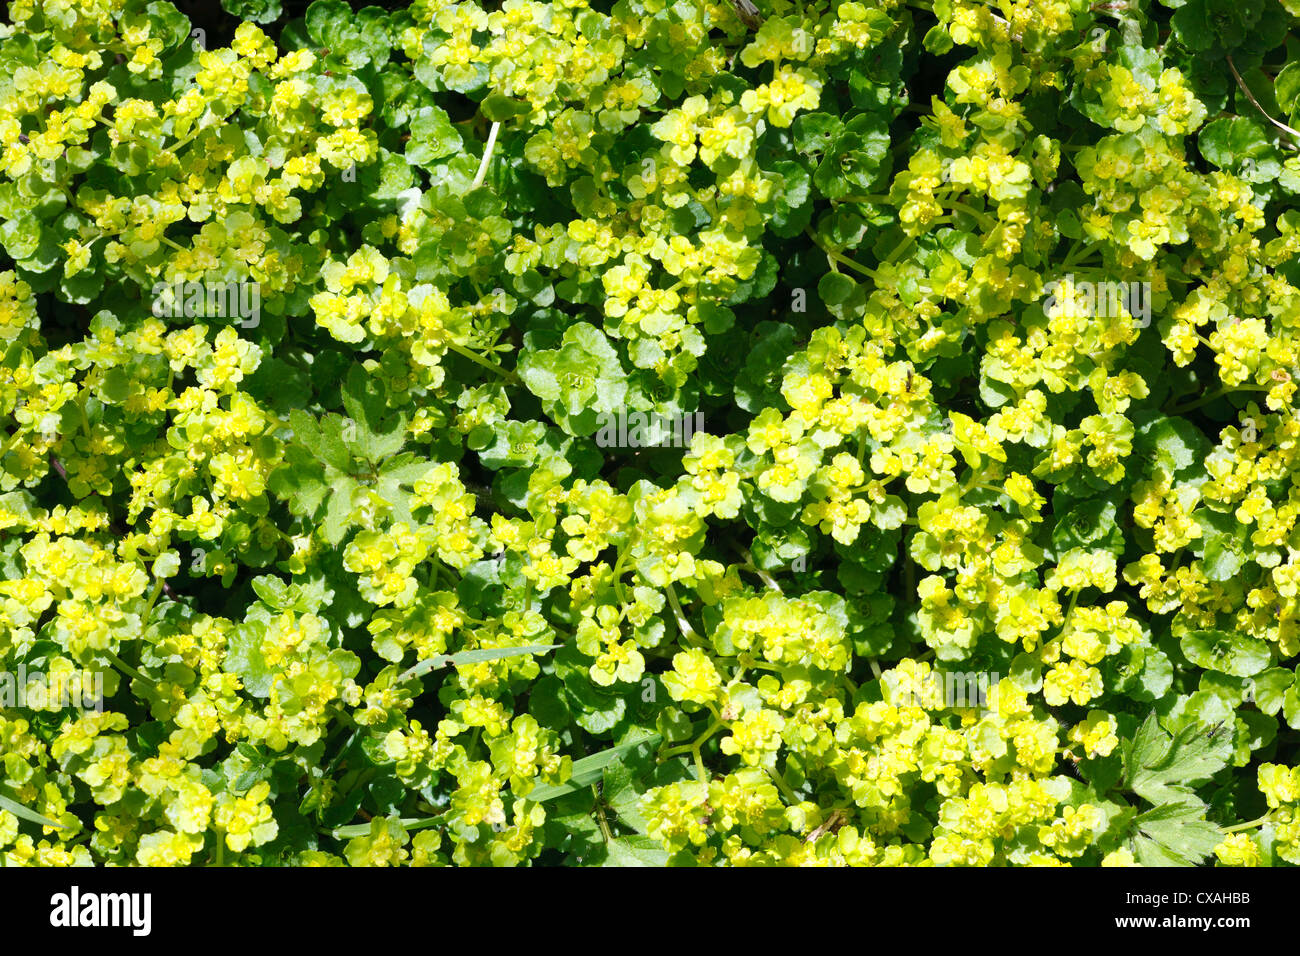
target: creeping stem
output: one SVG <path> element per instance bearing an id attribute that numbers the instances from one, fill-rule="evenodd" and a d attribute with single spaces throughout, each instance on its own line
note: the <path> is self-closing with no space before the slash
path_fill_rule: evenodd
<path id="1" fill-rule="evenodd" d="M 833 265 L 837 264 L 846 266 L 874 280 L 878 279 L 876 273 L 872 270 L 827 247 L 820 240 L 810 228 L 804 231 L 818 248 L 822 250 Z"/>
<path id="2" fill-rule="evenodd" d="M 128 676 L 145 682 L 152 685 L 154 681 L 141 673 L 121 659 L 115 652 L 105 649 L 104 653 L 116 667 Z"/>

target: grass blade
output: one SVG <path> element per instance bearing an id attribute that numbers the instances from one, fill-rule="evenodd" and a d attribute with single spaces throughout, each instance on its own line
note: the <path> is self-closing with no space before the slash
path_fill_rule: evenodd
<path id="1" fill-rule="evenodd" d="M 334 828 L 331 832 L 333 837 L 337 839 L 348 839 L 368 835 L 371 829 L 371 822 Z M 400 818 L 399 823 L 408 831 L 423 829 L 443 821 L 443 815 L 438 816 L 418 818 Z"/>
<path id="2" fill-rule="evenodd" d="M 434 669 L 455 665 L 479 663 L 484 661 L 544 652 L 563 646 L 558 644 L 551 645 L 531 645 L 509 648 L 472 650 L 449 655 L 439 655 L 418 663 L 398 677 L 398 683 L 424 674 Z"/>
<path id="3" fill-rule="evenodd" d="M 19 818 L 48 827 L 63 829 L 63 825 L 56 822 L 33 811 L 19 803 L 5 796 L 0 793 L 0 808 L 9 811 Z"/>
<path id="4" fill-rule="evenodd" d="M 653 733 L 612 747 L 574 762 L 572 776 L 566 783 L 558 785 L 539 785 L 530 792 L 526 799 L 533 802 L 542 802 L 556 798 L 590 785 L 601 779 L 605 767 L 623 754 L 640 746 L 658 742 L 661 738 L 661 734 Z"/>

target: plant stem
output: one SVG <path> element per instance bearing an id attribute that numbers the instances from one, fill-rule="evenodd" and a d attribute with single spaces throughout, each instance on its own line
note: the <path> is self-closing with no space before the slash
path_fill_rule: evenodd
<path id="1" fill-rule="evenodd" d="M 128 676 L 141 680 L 152 685 L 156 682 L 141 673 L 121 659 L 117 654 L 105 648 L 104 652 L 111 662 L 120 670 Z"/>
<path id="2" fill-rule="evenodd" d="M 774 769 L 769 768 L 767 771 L 773 781 L 781 792 L 791 804 L 797 805 L 801 802 L 798 797 L 790 787 L 781 774 L 777 773 Z"/>
<path id="3" fill-rule="evenodd" d="M 1222 833 L 1229 834 L 1255 828 L 1269 822 L 1271 818 L 1271 814 L 1266 814 L 1255 820 L 1220 829 Z"/>
<path id="4" fill-rule="evenodd" d="M 687 619 L 675 593 L 671 582 L 666 582 L 666 594 L 673 611 L 679 630 L 684 638 L 692 644 L 699 645 L 702 641 Z"/>
<path id="5" fill-rule="evenodd" d="M 763 581 L 765 585 L 779 594 L 783 594 L 782 590 L 777 582 L 766 572 L 757 566 L 749 550 L 737 545 L 737 549 L 746 562 L 742 567 L 752 571 Z"/>
<path id="6" fill-rule="evenodd" d="M 500 121 L 494 121 L 491 126 L 481 162 L 471 188 L 478 188 L 484 181 L 495 145 L 500 125 Z"/>
<path id="7" fill-rule="evenodd" d="M 196 126 L 191 132 L 171 146 L 164 150 L 165 153 L 170 153 L 175 156 L 177 150 L 181 149 L 201 133 L 211 127 L 202 125 L 203 115 L 196 122 Z"/>
<path id="8" fill-rule="evenodd" d="M 713 735 L 726 726 L 725 722 L 719 719 L 715 719 L 705 731 L 691 744 L 685 746 L 685 750 L 700 750 L 703 746 Z M 671 751 L 667 754 L 672 755 Z"/>
<path id="9" fill-rule="evenodd" d="M 1234 388 L 1226 387 L 1221 388 L 1193 402 L 1167 409 L 1168 414 L 1172 415 L 1195 409 L 1224 396 L 1234 392 L 1247 391 L 1269 391 L 1269 386 L 1253 385 L 1242 385 Z"/>
<path id="10" fill-rule="evenodd" d="M 997 225 L 996 221 L 986 213 L 982 212 L 963 202 L 952 200 L 944 200 L 941 204 L 956 211 L 963 212 L 975 218 L 980 227 L 986 231 L 992 231 Z"/>
<path id="11" fill-rule="evenodd" d="M 607 843 L 611 842 L 613 838 L 604 809 L 603 803 L 600 794 L 595 785 L 592 785 L 592 791 L 595 796 L 595 807 L 597 815 L 597 819 L 604 841 Z"/>
<path id="12" fill-rule="evenodd" d="M 619 552 L 612 571 L 612 580 L 614 589 L 619 600 L 620 604 L 627 605 L 626 593 L 622 587 L 620 581 L 623 565 L 629 553 L 629 549 L 624 549 Z"/>
<path id="13" fill-rule="evenodd" d="M 825 246 L 811 229 L 807 228 L 805 232 L 813 242 L 828 258 L 831 262 L 846 266 L 874 280 L 879 281 L 874 271 Z"/>
<path id="14" fill-rule="evenodd" d="M 161 578 L 156 578 L 148 598 L 146 606 L 141 616 L 141 627 L 142 631 L 147 625 L 151 616 L 151 613 L 163 589 L 165 581 Z"/>
<path id="15" fill-rule="evenodd" d="M 901 257 L 903 253 L 909 251 L 911 246 L 916 242 L 916 237 L 912 236 L 906 236 L 903 241 L 888 254 L 883 261 L 887 263 L 892 263 L 896 261 Z M 936 223 L 931 223 L 932 227 Z"/>
<path id="16" fill-rule="evenodd" d="M 1078 600 L 1080 592 L 1076 590 L 1072 595 L 1064 615 L 1062 629 L 1058 637 L 1061 641 L 1069 634 L 1072 626 L 1072 616 Z"/>
<path id="17" fill-rule="evenodd" d="M 1263 117 L 1269 121 L 1272 125 L 1294 137 L 1300 140 L 1300 132 L 1272 117 L 1257 100 L 1246 84 L 1236 68 L 1231 55 L 1227 55 L 1226 59 L 1236 83 L 1248 100 Z"/>

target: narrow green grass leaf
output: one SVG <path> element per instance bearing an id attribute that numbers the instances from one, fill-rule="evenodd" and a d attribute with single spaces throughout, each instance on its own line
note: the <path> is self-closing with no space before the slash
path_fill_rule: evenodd
<path id="1" fill-rule="evenodd" d="M 0 809 L 7 810 L 22 819 L 45 826 L 59 829 L 63 829 L 63 825 L 31 810 L 19 803 L 0 794 Z"/>
<path id="2" fill-rule="evenodd" d="M 371 832 L 371 822 L 356 824 L 335 828 L 331 832 L 336 839 L 350 839 L 366 835 Z M 403 828 L 409 831 L 427 828 L 442 821 L 444 817 L 440 816 L 417 818 L 401 818 L 399 822 Z"/>
<path id="3" fill-rule="evenodd" d="M 550 645 L 532 645 L 510 648 L 473 650 L 450 655 L 440 655 L 420 662 L 402 674 L 398 679 L 399 683 L 442 667 L 477 663 L 485 661 L 545 652 L 560 647 L 559 643 Z"/>
<path id="4" fill-rule="evenodd" d="M 527 799 L 534 802 L 542 802 L 556 798 L 590 785 L 601 779 L 605 768 L 624 753 L 643 745 L 658 743 L 661 738 L 661 734 L 653 733 L 612 747 L 574 762 L 572 776 L 566 783 L 558 785 L 539 785 L 528 794 Z"/>

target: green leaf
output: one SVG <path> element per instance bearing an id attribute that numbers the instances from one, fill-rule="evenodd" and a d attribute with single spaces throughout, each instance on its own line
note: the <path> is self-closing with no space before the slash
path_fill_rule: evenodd
<path id="1" fill-rule="evenodd" d="M 628 389 L 627 379 L 618 355 L 604 332 L 590 324 L 579 322 L 566 328 L 558 349 L 535 349 L 525 354 L 519 362 L 518 373 L 527 388 L 540 399 L 544 410 L 560 425 L 575 434 L 591 434 L 599 429 L 598 415 L 612 413 L 624 407 Z"/>
<path id="2" fill-rule="evenodd" d="M 483 100 L 480 106 L 480 110 L 485 117 L 494 122 L 504 122 L 516 117 L 526 115 L 532 111 L 532 107 L 528 101 L 511 98 L 499 93 L 492 93 Z"/>
<path id="3" fill-rule="evenodd" d="M 562 391 L 558 379 L 550 363 L 538 360 L 534 353 L 528 353 L 520 361 L 518 373 L 525 386 L 546 405 L 553 405 L 561 401 Z"/>
<path id="4" fill-rule="evenodd" d="M 1267 643 L 1238 634 L 1217 630 L 1198 630 L 1190 632 L 1182 637 L 1180 644 L 1184 656 L 1196 666 L 1238 677 L 1250 677 L 1265 669 L 1271 661 L 1271 650 Z"/>
<path id="5" fill-rule="evenodd" d="M 1140 701 L 1154 702 L 1163 698 L 1173 684 L 1173 666 L 1168 656 L 1161 650 L 1153 646 L 1129 645 L 1123 649 L 1116 662 L 1119 678 L 1113 690 L 1127 694 Z"/>
<path id="6" fill-rule="evenodd" d="M 263 575 L 253 579 L 251 583 L 254 592 L 269 606 L 279 611 L 285 608 L 289 585 L 273 575 Z"/>
<path id="7" fill-rule="evenodd" d="M 1248 529 L 1236 520 L 1235 514 L 1218 512 L 1205 507 L 1195 509 L 1193 517 L 1201 529 L 1202 535 L 1193 541 L 1190 550 L 1202 559 L 1202 569 L 1209 580 L 1228 581 L 1235 577 L 1248 559 Z"/>
<path id="8" fill-rule="evenodd" d="M 936 24 L 925 34 L 922 43 L 925 50 L 936 55 L 943 55 L 951 50 L 953 43 L 951 33 L 944 26 Z"/>
<path id="9" fill-rule="evenodd" d="M 1073 548 L 1085 548 L 1091 550 L 1108 550 L 1120 555 L 1124 549 L 1124 538 L 1122 529 L 1116 519 L 1117 511 L 1114 503 L 1105 499 L 1092 499 L 1081 503 L 1068 512 L 1054 527 L 1052 533 L 1052 544 L 1057 553 L 1063 553 Z"/>
<path id="10" fill-rule="evenodd" d="M 852 277 L 836 272 L 828 272 L 818 283 L 818 295 L 826 305 L 831 306 L 839 305 L 847 301 L 859 286 Z"/>
<path id="11" fill-rule="evenodd" d="M 149 2 L 145 8 L 150 20 L 150 37 L 160 39 L 166 48 L 171 48 L 190 33 L 190 21 L 171 2 Z M 245 4 L 254 10 L 262 3 L 273 3 L 278 11 L 278 0 L 244 0 Z"/>
<path id="12" fill-rule="evenodd" d="M 1236 716 L 1245 726 L 1238 728 L 1238 747 L 1244 746 L 1251 751 L 1257 751 L 1268 745 L 1276 738 L 1278 727 L 1278 722 L 1276 718 L 1252 711 L 1239 711 Z"/>
<path id="13" fill-rule="evenodd" d="M 359 424 L 376 425 L 385 413 L 386 403 L 379 382 L 368 374 L 361 364 L 353 364 L 349 368 L 341 390 L 341 398 L 348 416 Z"/>
<path id="14" fill-rule="evenodd" d="M 757 413 L 764 407 L 775 403 L 779 394 L 780 370 L 791 354 L 796 333 L 790 324 L 767 321 L 757 324 L 744 350 L 744 366 L 736 377 L 734 390 L 738 406 L 748 412 Z"/>
<path id="15" fill-rule="evenodd" d="M 362 176 L 362 182 L 371 197 L 381 200 L 395 200 L 415 184 L 415 177 L 404 155 L 392 152 L 381 148 L 379 164 L 368 164 Z"/>
<path id="16" fill-rule="evenodd" d="M 408 142 L 405 155 L 408 161 L 414 165 L 428 167 L 438 160 L 462 151 L 464 147 L 460 135 L 452 125 L 446 112 L 435 106 L 421 108 L 411 123 L 411 138 Z"/>
<path id="17" fill-rule="evenodd" d="M 1193 52 L 1211 49 L 1216 40 L 1216 31 L 1210 20 L 1206 3 L 1202 0 L 1191 0 L 1175 12 L 1171 20 L 1171 26 L 1174 34 L 1182 45 Z"/>
<path id="18" fill-rule="evenodd" d="M 221 0 L 222 8 L 228 13 L 242 20 L 263 24 L 272 23 L 282 15 L 282 9 L 280 0 Z"/>
<path id="19" fill-rule="evenodd" d="M 122 404 L 130 394 L 130 377 L 125 369 L 120 367 L 116 367 L 106 371 L 100 388 L 100 394 L 105 402 L 111 404 Z"/>
<path id="20" fill-rule="evenodd" d="M 534 463 L 545 450 L 546 424 L 541 421 L 532 420 L 524 422 L 510 420 L 502 423 L 494 430 L 495 442 L 478 453 L 484 467 L 494 470 L 509 467 L 519 467 Z"/>
<path id="21" fill-rule="evenodd" d="M 600 735 L 610 732 L 625 715 L 627 702 L 624 696 L 594 685 L 585 673 L 570 675 L 565 682 L 568 700 L 576 723 L 590 734 Z"/>
<path id="22" fill-rule="evenodd" d="M 1289 687 L 1283 696 L 1282 710 L 1284 718 L 1289 726 L 1294 729 L 1300 729 L 1300 682 L 1296 682 Z"/>
<path id="23" fill-rule="evenodd" d="M 602 867 L 662 867 L 666 866 L 669 855 L 656 840 L 647 836 L 636 835 L 617 838 L 606 843 L 608 856 Z"/>
<path id="24" fill-rule="evenodd" d="M 266 624 L 258 621 L 247 621 L 235 627 L 228 641 L 227 652 L 221 668 L 239 677 L 246 692 L 255 697 L 264 698 L 269 696 L 274 677 L 266 662 L 261 649 Z"/>
<path id="25" fill-rule="evenodd" d="M 564 695 L 563 683 L 553 675 L 546 675 L 532 684 L 529 694 L 529 712 L 543 724 L 550 727 L 561 727 L 570 720 L 570 714 Z"/>
<path id="26" fill-rule="evenodd" d="M 409 509 L 412 492 L 405 490 L 427 474 L 433 463 L 426 459 L 420 459 L 411 453 L 403 453 L 383 463 L 374 486 L 376 491 L 382 499 L 392 506 L 394 520 L 412 525 L 416 524 Z"/>
<path id="27" fill-rule="evenodd" d="M 351 456 L 347 450 L 344 435 L 349 426 L 348 421 L 337 415 L 327 415 L 318 423 L 305 412 L 295 409 L 290 414 L 290 422 L 296 441 L 309 451 L 316 459 L 326 466 L 339 472 L 347 472 L 351 465 Z"/>
<path id="28" fill-rule="evenodd" d="M 1131 850 L 1139 863 L 1144 866 L 1194 866 L 1204 861 L 1223 838 L 1222 831 L 1204 818 L 1205 809 L 1202 803 L 1189 801 L 1172 803 L 1157 807 L 1135 818 L 1132 825 L 1130 842 Z"/>
<path id="29" fill-rule="evenodd" d="M 812 205 L 808 202 L 811 192 L 811 176 L 801 164 L 785 161 L 774 163 L 773 170 L 781 176 L 779 189 L 774 188 L 772 201 L 775 207 L 771 220 L 773 231 L 778 235 L 789 237 L 796 235 L 807 226 L 812 214 Z"/>
<path id="30" fill-rule="evenodd" d="M 1079 240 L 1083 235 L 1080 221 L 1076 212 L 1072 210 L 1067 209 L 1061 211 L 1057 216 L 1056 224 L 1059 232 L 1068 239 Z"/>
<path id="31" fill-rule="evenodd" d="M 1253 118 L 1230 116 L 1215 120 L 1200 131 L 1198 142 L 1202 153 L 1208 161 L 1220 168 L 1232 171 L 1250 182 L 1266 182 L 1277 177 L 1281 172 L 1281 154 L 1272 144 L 1264 125 Z"/>
<path id="32" fill-rule="evenodd" d="M 320 527 L 322 536 L 327 543 L 334 545 L 341 543 L 348 530 L 355 524 L 351 516 L 355 494 L 361 487 L 358 483 L 350 478 L 336 479 L 331 488 L 325 512 Z"/>
<path id="33" fill-rule="evenodd" d="M 1157 416 L 1139 425 L 1134 440 L 1135 453 L 1143 457 L 1152 458 L 1159 467 L 1174 476 L 1202 465 L 1209 453 L 1211 445 L 1202 432 L 1191 421 L 1178 417 Z"/>
<path id="34" fill-rule="evenodd" d="M 846 124 L 814 173 L 813 182 L 822 195 L 836 200 L 852 193 L 870 193 L 888 171 L 890 140 L 886 118 L 878 113 L 861 113 Z"/>
<path id="35" fill-rule="evenodd" d="M 1240 571 L 1248 559 L 1241 551 L 1237 542 L 1227 536 L 1216 536 L 1205 541 L 1202 560 L 1202 569 L 1208 581 L 1225 582 L 1232 580 Z"/>
<path id="36" fill-rule="evenodd" d="M 794 146 L 798 152 L 807 156 L 818 156 L 830 148 L 837 139 L 844 125 L 841 119 L 831 114 L 822 112 L 813 112 L 800 115 L 793 124 L 792 131 Z"/>
<path id="37" fill-rule="evenodd" d="M 0 223 L 0 241 L 11 258 L 19 261 L 28 259 L 35 254 L 40 245 L 41 231 L 39 222 L 32 215 L 25 215 L 18 218 L 6 220 Z"/>
<path id="38" fill-rule="evenodd" d="M 307 8 L 304 19 L 308 34 L 317 45 L 324 48 L 332 48 L 339 45 L 340 41 L 348 31 L 349 22 L 353 14 L 352 8 L 341 0 L 316 0 Z"/>
<path id="39" fill-rule="evenodd" d="M 1300 104 L 1300 62 L 1290 62 L 1276 76 L 1274 87 L 1275 98 L 1281 109 L 1290 117 L 1294 117 Z"/>
<path id="40" fill-rule="evenodd" d="M 355 425 L 355 435 L 350 439 L 344 431 L 342 437 L 348 449 L 373 464 L 378 464 L 386 458 L 397 453 L 405 445 L 407 419 L 403 413 L 388 413 L 378 382 L 370 376 L 357 364 L 349 370 L 342 394 L 344 406 Z"/>
<path id="41" fill-rule="evenodd" d="M 601 797 L 614 811 L 622 822 L 640 834 L 645 834 L 648 827 L 647 822 L 641 812 L 640 805 L 642 794 L 635 785 L 635 777 L 630 769 L 620 760 L 616 760 L 604 770 Z"/>
<path id="42" fill-rule="evenodd" d="M 1159 726 L 1153 712 L 1147 718 L 1130 742 L 1126 742 L 1124 748 L 1125 783 L 1128 788 L 1153 804 L 1188 800 L 1192 793 L 1190 787 L 1206 781 L 1215 773 L 1227 765 L 1232 753 L 1232 729 L 1219 726 L 1209 728 L 1193 723 L 1181 729 L 1177 735 L 1171 736 Z"/>
<path id="43" fill-rule="evenodd" d="M 1276 667 L 1267 669 L 1253 677 L 1248 683 L 1252 697 L 1260 712 L 1270 715 L 1276 714 L 1283 706 L 1285 694 L 1295 685 L 1295 674 L 1288 670 Z"/>
<path id="44" fill-rule="evenodd" d="M 297 516 L 313 516 L 330 491 L 324 470 L 305 448 L 295 445 L 286 449 L 284 463 L 272 473 L 268 481 L 268 488 L 275 494 L 288 502 L 290 510 Z"/>

